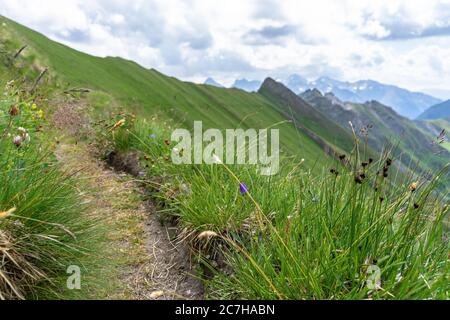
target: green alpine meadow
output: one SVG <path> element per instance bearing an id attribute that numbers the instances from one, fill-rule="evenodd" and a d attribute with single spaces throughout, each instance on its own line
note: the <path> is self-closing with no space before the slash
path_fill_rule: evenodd
<path id="1" fill-rule="evenodd" d="M 0 0 L 0 300 L 449 300 L 450 214 L 450 102 L 449 77 L 438 75 L 449 71 L 445 45 L 434 51 L 419 42 L 449 39 L 448 27 L 440 29 L 440 6 L 430 2 L 428 12 L 437 25 L 419 25 L 421 11 L 404 0 L 397 11 L 385 2 L 372 6 L 323 2 L 326 31 L 307 17 L 318 15 L 316 4 L 232 2 L 215 6 L 203 1 L 178 2 L 170 7 L 162 1 L 122 3 L 68 1 L 65 6 L 47 3 L 39 7 L 31 1 Z M 195 309 L 183 304 L 178 314 L 211 316 L 213 309 Z M 268 305 L 223 310 L 243 315 L 252 310 L 277 313 Z M 371 9 L 371 22 L 355 18 Z M 389 59 L 398 52 L 403 62 L 394 63 Z M 409 57 L 412 51 L 423 54 L 417 61 Z M 362 47 L 351 46 L 357 39 Z"/>

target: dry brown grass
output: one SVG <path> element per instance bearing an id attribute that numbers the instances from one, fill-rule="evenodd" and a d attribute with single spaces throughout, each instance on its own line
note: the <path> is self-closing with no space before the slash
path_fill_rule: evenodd
<path id="1" fill-rule="evenodd" d="M 20 246 L 20 241 L 16 240 L 5 230 L 0 230 L 0 299 L 2 300 L 25 299 L 26 289 L 31 285 L 40 279 L 44 278 L 45 274 L 28 261 L 27 257 L 17 251 L 17 246 Z"/>

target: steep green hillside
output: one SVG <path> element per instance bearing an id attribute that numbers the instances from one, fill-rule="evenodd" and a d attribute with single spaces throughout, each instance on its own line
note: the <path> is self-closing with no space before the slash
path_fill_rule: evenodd
<path id="1" fill-rule="evenodd" d="M 277 82 L 270 78 L 267 78 L 260 88 L 259 93 L 264 96 L 273 103 L 287 119 L 291 120 L 299 129 L 305 132 L 309 132 L 310 136 L 318 142 L 321 138 L 326 140 L 322 143 L 331 144 L 343 150 L 350 150 L 353 144 L 351 134 L 345 130 L 332 120 L 325 114 L 319 111 L 310 105 L 281 83 Z M 316 139 L 315 135 L 319 135 Z"/>
<path id="2" fill-rule="evenodd" d="M 445 130 L 445 135 L 441 145 L 443 147 L 450 151 L 450 144 L 448 136 L 450 133 L 450 118 L 448 119 L 444 119 L 424 120 L 416 121 L 417 125 L 423 129 L 426 132 L 432 135 L 436 139 L 436 143 L 440 141 L 437 141 L 442 132 L 442 130 Z"/>
<path id="3" fill-rule="evenodd" d="M 14 38 L 18 40 L 17 47 L 26 44 L 35 52 L 42 64 L 49 66 L 49 73 L 68 89 L 82 87 L 104 92 L 111 96 L 119 103 L 145 117 L 158 113 L 186 127 L 192 127 L 194 120 L 203 120 L 204 127 L 227 128 L 234 128 L 238 126 L 245 128 L 264 128 L 274 126 L 280 129 L 280 141 L 288 153 L 295 154 L 306 159 L 306 163 L 313 164 L 319 159 L 323 159 L 323 147 L 291 123 L 281 114 L 273 99 L 267 99 L 265 95 L 256 93 L 248 93 L 241 90 L 220 88 L 181 81 L 164 75 L 153 69 L 148 70 L 133 62 L 118 58 L 102 58 L 90 56 L 53 41 L 38 33 L 5 18 L 0 17 L 0 21 L 5 22 L 8 30 L 12 30 Z M 337 139 L 335 134 L 318 125 L 316 133 L 342 149 L 349 150 L 351 143 L 348 135 Z"/>
<path id="4" fill-rule="evenodd" d="M 432 106 L 420 115 L 417 119 L 418 120 L 442 119 L 447 118 L 445 119 L 450 119 L 450 100 L 448 100 L 441 103 Z"/>

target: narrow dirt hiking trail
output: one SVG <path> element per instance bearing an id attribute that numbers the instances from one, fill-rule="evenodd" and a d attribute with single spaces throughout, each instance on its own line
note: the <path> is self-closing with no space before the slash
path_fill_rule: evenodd
<path id="1" fill-rule="evenodd" d="M 98 254 L 110 257 L 117 265 L 117 287 L 116 292 L 105 292 L 104 297 L 110 299 L 201 299 L 203 295 L 203 288 L 200 281 L 194 276 L 187 248 L 182 245 L 177 245 L 169 239 L 169 233 L 166 227 L 161 225 L 152 202 L 146 200 L 142 189 L 137 181 L 127 174 L 116 172 L 94 157 L 86 145 L 80 144 L 59 144 L 56 153 L 58 160 L 63 164 L 67 171 L 75 173 L 85 182 L 86 186 L 83 196 L 89 207 L 89 213 L 100 219 L 100 223 L 108 226 L 107 242 L 105 247 L 110 248 L 109 252 L 103 252 Z"/>

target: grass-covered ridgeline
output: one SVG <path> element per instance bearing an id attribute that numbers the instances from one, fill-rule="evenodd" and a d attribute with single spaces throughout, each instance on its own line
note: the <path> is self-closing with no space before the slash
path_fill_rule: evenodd
<path id="1" fill-rule="evenodd" d="M 5 29 L 14 40 L 16 50 L 25 44 L 29 45 L 23 53 L 37 56 L 42 70 L 46 65 L 49 69 L 46 77 L 52 77 L 61 91 L 84 88 L 92 89 L 94 94 L 106 94 L 113 98 L 115 104 L 122 106 L 142 117 L 150 118 L 159 113 L 161 120 L 170 120 L 184 127 L 191 128 L 195 120 L 202 120 L 204 128 L 219 128 L 223 129 L 236 127 L 249 128 L 265 128 L 271 126 L 282 129 L 280 139 L 283 152 L 287 154 L 310 154 L 306 161 L 307 165 L 312 166 L 318 161 L 325 162 L 329 157 L 323 154 L 322 148 L 284 116 L 280 112 L 280 107 L 265 95 L 258 93 L 250 93 L 237 89 L 227 89 L 181 81 L 175 78 L 167 76 L 153 69 L 146 69 L 134 62 L 115 57 L 100 58 L 83 53 L 51 40 L 41 34 L 0 16 L 0 22 L 5 22 Z M 315 123 L 306 117 L 302 125 L 315 130 L 315 134 L 324 137 L 332 148 L 349 151 L 351 144 L 348 133 L 333 123 L 324 115 L 320 123 Z M 111 106 L 103 100 L 93 100 L 91 107 L 101 113 L 108 112 Z"/>
<path id="2" fill-rule="evenodd" d="M 253 166 L 227 166 L 220 162 L 214 165 L 174 165 L 170 159 L 172 148 L 169 131 L 152 121 L 138 120 L 121 114 L 110 121 L 110 128 L 116 123 L 121 124 L 109 133 L 105 150 L 125 153 L 130 151 L 139 152 L 145 183 L 159 202 L 162 217 L 176 220 L 184 238 L 196 249 L 200 259 L 215 276 L 207 282 L 209 295 L 214 298 L 253 299 L 448 299 L 448 256 L 449 244 L 443 221 L 448 213 L 447 194 L 439 193 L 435 190 L 449 178 L 449 166 L 437 172 L 428 180 L 412 175 L 407 181 L 396 176 L 393 166 L 396 160 L 384 153 L 378 160 L 366 158 L 357 147 L 340 161 L 321 169 L 321 173 L 312 173 L 301 160 L 283 159 L 280 173 L 270 177 L 261 176 Z"/>

